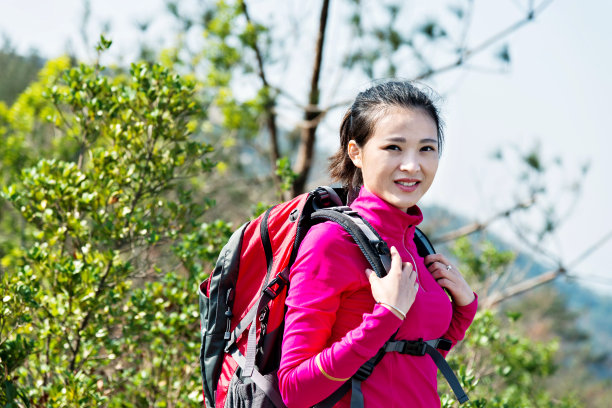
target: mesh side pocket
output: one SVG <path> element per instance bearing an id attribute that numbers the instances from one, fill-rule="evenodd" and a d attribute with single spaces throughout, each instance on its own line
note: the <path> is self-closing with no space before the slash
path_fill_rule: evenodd
<path id="1" fill-rule="evenodd" d="M 255 383 L 250 382 L 246 383 L 241 380 L 238 375 L 234 375 L 230 383 L 224 407 L 227 408 L 276 408 L 275 406 L 266 395 L 264 391 L 257 387 Z M 276 377 L 275 373 L 271 373 L 264 376 L 276 381 Z"/>

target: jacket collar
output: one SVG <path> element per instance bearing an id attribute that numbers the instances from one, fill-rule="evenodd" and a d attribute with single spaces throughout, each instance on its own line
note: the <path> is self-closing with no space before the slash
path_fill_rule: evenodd
<path id="1" fill-rule="evenodd" d="M 407 238 L 406 234 L 410 236 L 410 242 L 414 231 L 414 226 L 420 224 L 423 219 L 422 212 L 418 206 L 411 207 L 405 212 L 393 206 L 374 194 L 364 187 L 362 187 L 357 198 L 350 205 L 351 208 L 359 212 L 377 231 L 386 241 Z"/>

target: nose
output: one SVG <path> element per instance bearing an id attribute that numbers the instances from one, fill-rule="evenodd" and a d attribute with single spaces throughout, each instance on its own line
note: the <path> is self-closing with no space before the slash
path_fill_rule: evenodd
<path id="1" fill-rule="evenodd" d="M 404 171 L 412 174 L 417 173 L 421 170 L 421 165 L 419 159 L 417 155 L 410 153 L 408 153 L 403 156 L 402 161 L 400 165 L 400 171 Z"/>

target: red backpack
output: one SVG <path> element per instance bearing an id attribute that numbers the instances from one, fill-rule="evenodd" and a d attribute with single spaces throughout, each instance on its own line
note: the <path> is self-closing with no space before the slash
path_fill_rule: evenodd
<path id="1" fill-rule="evenodd" d="M 244 224 L 234 232 L 222 250 L 212 273 L 199 287 L 199 297 L 201 328 L 201 345 L 200 360 L 205 405 L 209 407 L 284 407 L 278 388 L 276 372 L 279 366 L 289 271 L 296 257 L 299 245 L 311 226 L 319 222 L 332 221 L 339 223 L 355 240 L 377 275 L 383 277 L 390 266 L 390 253 L 387 245 L 373 228 L 358 213 L 343 205 L 339 193 L 328 187 L 320 187 L 311 192 L 303 194 L 290 201 L 276 205 L 257 218 Z M 430 354 L 449 382 L 460 400 L 467 399 L 451 369 L 436 348 L 450 347 L 450 342 L 440 339 L 430 341 L 394 342 L 392 338 L 385 347 L 335 393 L 317 407 L 331 407 L 353 387 L 353 406 L 364 406 L 359 386 L 388 350 L 420 355 Z M 417 229 L 415 241 L 421 257 L 435 252 L 424 234 Z"/>

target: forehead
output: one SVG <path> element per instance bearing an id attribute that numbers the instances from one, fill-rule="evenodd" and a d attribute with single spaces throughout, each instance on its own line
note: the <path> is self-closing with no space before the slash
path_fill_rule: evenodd
<path id="1" fill-rule="evenodd" d="M 419 108 L 411 109 L 400 107 L 390 107 L 380 112 L 375 120 L 374 126 L 371 134 L 368 140 L 375 138 L 380 139 L 392 137 L 396 137 L 426 139 L 438 140 L 438 131 L 436 123 L 429 113 L 424 110 Z"/>

